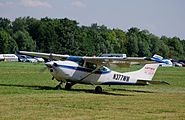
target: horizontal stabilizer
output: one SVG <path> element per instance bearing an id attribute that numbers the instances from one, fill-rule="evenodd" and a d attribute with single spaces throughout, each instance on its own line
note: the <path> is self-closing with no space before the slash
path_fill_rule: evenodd
<path id="1" fill-rule="evenodd" d="M 170 84 L 164 81 L 159 81 L 153 80 L 155 81 L 143 80 L 137 80 L 137 83 L 135 84 L 142 85 L 155 84 L 165 84 L 170 85 Z"/>

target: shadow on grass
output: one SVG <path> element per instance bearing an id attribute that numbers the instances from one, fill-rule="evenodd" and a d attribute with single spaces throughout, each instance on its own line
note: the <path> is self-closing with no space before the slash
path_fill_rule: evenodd
<path id="1" fill-rule="evenodd" d="M 45 86 L 31 85 L 24 85 L 10 84 L 0 84 L 0 86 L 8 86 L 12 87 L 10 86 L 19 87 L 32 88 L 36 89 L 37 88 L 45 90 L 55 90 L 53 87 Z"/>
<path id="2" fill-rule="evenodd" d="M 59 90 L 54 87 L 47 86 L 31 85 L 24 85 L 8 84 L 0 84 L 0 86 L 10 86 L 10 87 L 12 86 L 17 87 L 21 87 L 30 88 L 36 90 Z M 77 89 L 79 88 L 67 90 L 63 88 L 61 88 L 61 90 L 70 91 L 76 91 L 88 93 L 97 94 L 93 91 L 95 90 L 85 89 Z M 112 88 L 113 91 L 124 91 L 135 92 L 150 93 L 154 93 L 154 92 L 139 90 L 134 90 L 122 89 Z M 135 95 L 125 94 L 113 93 L 107 92 L 103 92 L 100 94 L 106 95 L 121 96 L 133 96 Z"/>
<path id="3" fill-rule="evenodd" d="M 87 89 L 71 89 L 69 90 L 63 89 L 61 90 L 72 91 L 76 91 L 83 92 L 87 93 L 98 94 L 94 92 L 96 91 L 93 90 Z M 120 96 L 135 96 L 133 95 L 127 94 L 123 94 L 115 93 L 107 92 L 103 91 L 103 92 L 99 94 L 107 95 Z"/>
<path id="4" fill-rule="evenodd" d="M 146 93 L 157 93 L 155 92 L 142 90 L 135 90 L 125 89 L 113 88 L 111 89 L 114 91 L 124 91 L 133 92 Z"/>

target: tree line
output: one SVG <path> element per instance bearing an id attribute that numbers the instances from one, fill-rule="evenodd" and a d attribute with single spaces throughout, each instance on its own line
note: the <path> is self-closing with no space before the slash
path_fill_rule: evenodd
<path id="1" fill-rule="evenodd" d="M 185 41 L 177 37 L 170 38 L 165 36 L 159 37 L 151 33 L 147 30 L 141 30 L 135 27 L 130 28 L 127 32 L 120 29 L 110 29 L 103 25 L 92 24 L 91 26 L 79 26 L 79 22 L 65 18 L 61 19 L 52 19 L 47 17 L 39 19 L 34 18 L 30 17 L 20 17 L 11 22 L 8 18 L 0 18 L 0 54 L 11 53 L 15 53 L 16 50 L 21 50 L 42 52 L 75 55 L 85 56 L 99 55 L 103 53 L 124 53 L 128 56 L 137 56 L 144 57 L 142 56 L 150 57 L 154 54 L 158 54 L 166 58 L 185 59 Z"/>

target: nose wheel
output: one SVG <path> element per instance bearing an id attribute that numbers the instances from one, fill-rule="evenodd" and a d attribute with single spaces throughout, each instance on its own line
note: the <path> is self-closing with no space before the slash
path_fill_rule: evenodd
<path id="1" fill-rule="evenodd" d="M 62 88 L 60 84 L 55 87 L 57 90 L 61 90 Z"/>
<path id="2" fill-rule="evenodd" d="M 66 91 L 67 90 L 70 90 L 71 88 L 75 83 L 67 82 L 65 86 Z"/>
<path id="3" fill-rule="evenodd" d="M 96 86 L 95 91 L 96 94 L 98 94 L 102 93 L 102 87 L 100 86 Z"/>
<path id="4" fill-rule="evenodd" d="M 77 83 L 67 82 L 65 85 L 65 89 L 68 90 L 70 90 L 72 86 L 76 84 Z M 55 87 L 57 90 L 61 90 L 63 88 L 61 86 L 63 82 L 59 82 L 61 83 L 59 84 Z"/>
<path id="5" fill-rule="evenodd" d="M 57 90 L 61 90 L 63 88 L 61 86 L 63 82 L 61 82 L 55 87 Z"/>

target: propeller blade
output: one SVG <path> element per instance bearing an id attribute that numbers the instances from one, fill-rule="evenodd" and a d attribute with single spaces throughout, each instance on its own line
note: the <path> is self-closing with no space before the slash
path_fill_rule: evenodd
<path id="1" fill-rule="evenodd" d="M 47 69 L 47 67 L 44 67 L 40 69 L 39 72 L 42 73 L 46 71 Z"/>

